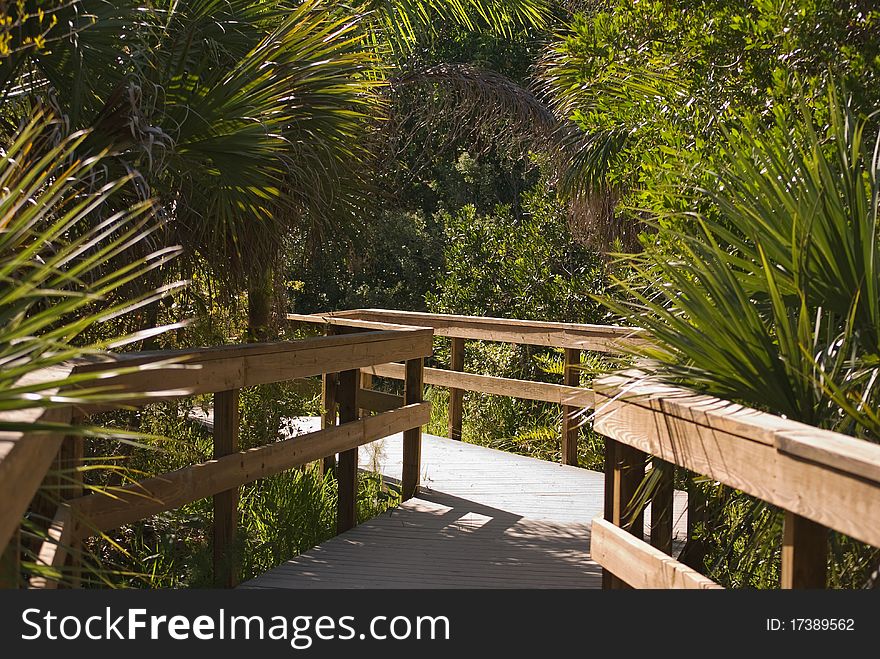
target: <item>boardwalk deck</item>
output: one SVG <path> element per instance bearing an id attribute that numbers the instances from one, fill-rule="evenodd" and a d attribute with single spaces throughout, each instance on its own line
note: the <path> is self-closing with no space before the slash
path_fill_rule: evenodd
<path id="1" fill-rule="evenodd" d="M 601 569 L 589 557 L 589 521 L 603 510 L 604 479 L 601 473 L 557 464 L 425 434 L 422 451 L 422 488 L 418 497 L 331 540 L 240 586 L 246 588 L 596 588 L 601 586 Z M 402 439 L 397 435 L 361 448 L 359 455 L 360 468 L 378 471 L 391 480 L 400 479 Z M 681 536 L 684 526 L 685 494 L 677 493 L 675 502 L 676 534 Z"/>

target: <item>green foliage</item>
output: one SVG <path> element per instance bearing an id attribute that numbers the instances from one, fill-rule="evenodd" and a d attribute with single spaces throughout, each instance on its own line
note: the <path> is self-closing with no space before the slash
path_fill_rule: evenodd
<path id="1" fill-rule="evenodd" d="M 583 322 L 596 318 L 599 307 L 588 295 L 602 291 L 605 273 L 603 264 L 595 254 L 580 247 L 571 239 L 562 208 L 538 189 L 525 195 L 522 215 L 514 216 L 508 207 L 498 206 L 491 215 L 479 215 L 473 207 L 464 207 L 459 213 L 443 215 L 446 230 L 445 271 L 438 283 L 437 292 L 428 296 L 429 307 L 435 312 L 531 319 L 553 318 L 560 321 Z"/>
<path id="2" fill-rule="evenodd" d="M 879 153 L 865 153 L 875 143 L 876 125 L 855 117 L 849 104 L 831 91 L 822 109 L 813 111 L 805 102 L 796 118 L 777 112 L 774 126 L 760 131 L 754 118 L 744 118 L 742 129 L 728 132 L 712 173 L 715 184 L 709 189 L 695 187 L 689 176 L 685 178 L 691 208 L 707 209 L 669 217 L 643 255 L 631 260 L 635 278 L 623 283 L 625 301 L 609 300 L 607 304 L 650 333 L 655 344 L 640 351 L 647 377 L 685 385 L 802 422 L 879 442 L 877 417 L 880 362 L 878 302 L 880 295 Z M 779 512 L 738 492 L 715 488 L 715 516 L 703 531 L 713 546 L 707 561 L 731 586 L 774 584 L 772 566 L 778 554 Z M 836 584 L 860 585 L 877 552 L 845 538 L 836 538 L 831 570 Z M 828 117 L 825 130 L 818 127 L 814 114 Z"/>
<path id="3" fill-rule="evenodd" d="M 213 586 L 213 562 L 210 533 L 213 522 L 211 500 L 203 499 L 90 540 L 86 549 L 91 568 L 84 585 L 144 588 L 205 587 Z M 334 536 L 336 527 L 337 480 L 330 474 L 323 476 L 310 465 L 244 485 L 240 491 L 237 542 L 226 558 L 238 564 L 242 581 L 250 579 Z M 137 446 L 121 446 L 109 438 L 93 446 L 92 452 L 102 456 L 103 463 L 117 467 L 88 473 L 88 484 L 106 488 L 209 460 L 212 455 L 212 437 L 190 418 L 190 413 L 211 401 L 202 397 L 147 407 L 135 412 L 121 412 L 105 415 L 115 426 L 166 435 L 168 439 Z M 243 390 L 240 397 L 241 445 L 243 449 L 272 443 L 288 428 L 287 420 L 306 415 L 319 415 L 320 397 L 315 386 L 298 382 L 262 386 Z M 376 474 L 367 473 L 359 476 L 358 521 L 365 521 L 400 503 L 399 491 Z"/>
<path id="4" fill-rule="evenodd" d="M 827 135 L 819 133 L 808 109 L 804 108 L 795 131 L 788 115 L 778 115 L 775 127 L 760 134 L 751 131 L 731 133 L 715 174 L 716 184 L 711 190 L 695 190 L 696 208 L 709 204 L 711 211 L 680 216 L 675 228 L 660 229 L 657 246 L 633 263 L 639 281 L 650 283 L 647 290 L 625 287 L 635 302 L 628 308 L 611 303 L 631 320 L 648 329 L 660 346 L 647 352 L 663 376 L 808 423 L 880 441 L 876 428 L 878 345 L 880 285 L 878 230 L 878 159 L 864 152 L 871 139 L 864 134 L 866 126 L 845 107 L 834 103 Z"/>
<path id="5" fill-rule="evenodd" d="M 523 195 L 522 211 L 517 215 L 507 206 L 500 205 L 490 212 L 482 215 L 472 205 L 442 216 L 446 232 L 444 259 L 446 270 L 427 299 L 432 312 L 542 320 L 547 318 L 573 322 L 599 322 L 602 312 L 589 293 L 604 290 L 606 278 L 605 266 L 596 253 L 580 247 L 571 237 L 565 213 L 559 202 L 539 185 Z M 558 406 L 467 392 L 464 399 L 463 434 L 465 440 L 550 460 L 559 460 L 561 418 Z M 527 380 L 561 382 L 561 352 L 543 348 L 471 341 L 466 344 L 465 362 L 467 371 Z M 581 464 L 596 467 L 601 464 L 601 444 L 585 422 L 580 457 Z M 446 393 L 433 391 L 430 398 L 435 406 L 433 432 L 445 435 Z M 472 160 L 462 158 L 458 164 L 464 175 L 473 176 L 481 170 Z M 442 343 L 435 351 L 436 360 L 448 364 L 449 346 Z M 588 366 L 593 359 L 592 355 L 584 355 Z"/>
<path id="6" fill-rule="evenodd" d="M 803 86 L 813 108 L 828 110 L 823 91 L 829 79 L 837 80 L 850 90 L 856 110 L 877 107 L 880 71 L 880 42 L 874 37 L 880 24 L 880 12 L 844 0 L 738 0 L 734 1 L 652 0 L 637 2 L 609 0 L 591 5 L 576 16 L 568 33 L 549 48 L 542 61 L 537 82 L 558 115 L 570 118 L 592 137 L 585 148 L 571 156 L 570 169 L 576 176 L 566 186 L 610 187 L 622 193 L 622 208 L 664 210 L 681 208 L 674 189 L 682 168 L 690 168 L 695 177 L 705 176 L 727 125 L 747 113 L 755 117 L 759 125 L 772 123 L 774 115 L 798 112 L 791 100 Z M 640 219 L 643 213 L 627 210 L 619 219 L 624 225 Z"/>
<path id="7" fill-rule="evenodd" d="M 318 243 L 301 240 L 292 245 L 289 275 L 294 281 L 288 283 L 288 292 L 292 309 L 300 314 L 350 308 L 384 308 L 414 310 L 424 309 L 424 295 L 433 286 L 441 267 L 441 228 L 433 217 L 428 218 L 419 211 L 407 212 L 396 208 L 383 211 L 370 223 L 366 223 L 344 236 L 329 236 Z"/>

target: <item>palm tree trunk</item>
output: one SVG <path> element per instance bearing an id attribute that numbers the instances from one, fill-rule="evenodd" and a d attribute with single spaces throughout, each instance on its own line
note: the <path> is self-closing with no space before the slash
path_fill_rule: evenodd
<path id="1" fill-rule="evenodd" d="M 257 266 L 249 273 L 248 280 L 248 340 L 254 342 L 267 341 L 270 337 L 273 306 L 273 268 L 269 265 L 256 264 Z"/>

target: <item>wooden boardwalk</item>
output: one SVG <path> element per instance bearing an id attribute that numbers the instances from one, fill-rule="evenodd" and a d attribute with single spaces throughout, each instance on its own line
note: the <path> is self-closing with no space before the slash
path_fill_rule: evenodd
<path id="1" fill-rule="evenodd" d="M 603 510 L 604 474 L 424 434 L 422 448 L 421 490 L 418 497 L 325 543 L 240 586 L 248 588 L 596 588 L 601 585 L 601 569 L 589 557 L 590 521 Z M 381 473 L 390 480 L 400 480 L 402 440 L 399 434 L 362 447 L 359 452 L 360 468 Z M 683 537 L 686 500 L 684 493 L 675 493 L 676 536 Z"/>

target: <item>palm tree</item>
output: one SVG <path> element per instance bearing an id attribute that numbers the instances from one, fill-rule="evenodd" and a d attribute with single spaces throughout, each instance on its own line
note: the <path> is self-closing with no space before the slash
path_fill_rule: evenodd
<path id="1" fill-rule="evenodd" d="M 370 1 L 344 6 L 322 0 L 185 0 L 165 6 L 97 0 L 60 1 L 49 13 L 58 19 L 45 31 L 49 49 L 22 48 L 4 63 L 1 79 L 6 100 L 1 111 L 12 122 L 36 103 L 49 104 L 72 129 L 91 128 L 84 152 L 111 148 L 115 162 L 106 164 L 112 173 L 141 170 L 146 194 L 157 195 L 175 221 L 166 240 L 180 243 L 198 259 L 186 265 L 204 264 L 230 294 L 247 288 L 251 336 L 265 337 L 269 319 L 273 266 L 292 227 L 312 226 L 319 231 L 365 221 L 373 196 L 367 176 L 373 164 L 371 145 L 387 108 L 382 92 L 391 66 L 435 20 L 452 20 L 471 28 L 507 31 L 519 23 L 544 21 L 543 0 L 471 0 L 465 3 L 420 0 Z"/>

